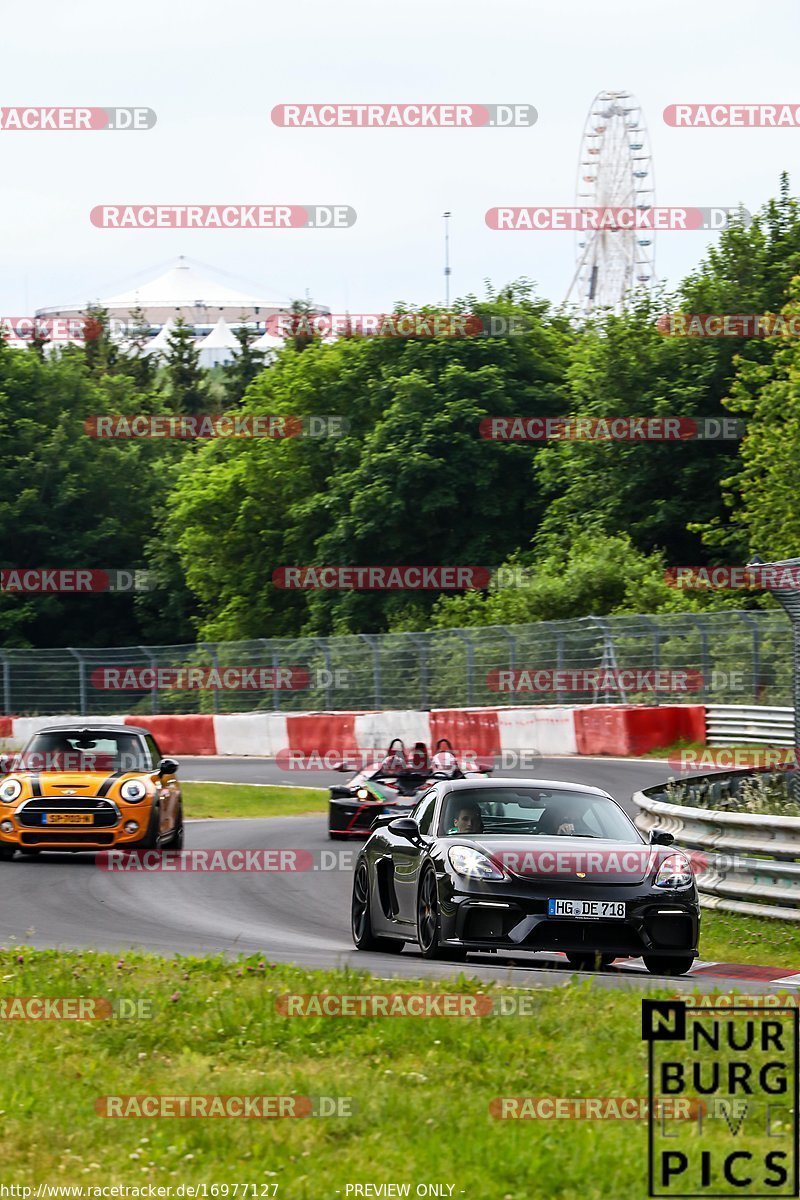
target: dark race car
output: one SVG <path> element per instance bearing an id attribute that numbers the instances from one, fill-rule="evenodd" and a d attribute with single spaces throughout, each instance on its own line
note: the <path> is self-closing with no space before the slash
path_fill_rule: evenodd
<path id="1" fill-rule="evenodd" d="M 431 756 L 424 743 L 419 742 L 407 753 L 401 738 L 395 738 L 382 759 L 365 767 L 345 784 L 330 786 L 328 833 L 331 840 L 368 836 L 381 817 L 409 815 L 420 797 L 435 781 L 485 777 L 492 769 L 492 762 L 459 760 L 448 738 L 440 738 Z M 346 763 L 338 769 L 348 769 Z"/>
<path id="2" fill-rule="evenodd" d="M 560 950 L 577 969 L 609 964 L 618 957 L 641 957 L 650 972 L 668 975 L 686 973 L 698 953 L 699 905 L 692 867 L 686 855 L 672 845 L 672 834 L 654 830 L 648 843 L 609 794 L 591 787 L 550 780 L 450 780 L 436 783 L 408 815 L 382 822 L 359 853 L 354 876 L 351 913 L 353 939 L 358 949 L 399 953 L 407 942 L 417 944 L 424 958 L 463 958 L 468 951 L 495 952 L 518 958 L 521 951 Z"/>

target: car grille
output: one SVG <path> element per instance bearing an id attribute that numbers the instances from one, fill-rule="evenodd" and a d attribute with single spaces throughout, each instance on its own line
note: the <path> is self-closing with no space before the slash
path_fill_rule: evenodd
<path id="1" fill-rule="evenodd" d="M 72 845 L 83 844 L 93 847 L 110 845 L 114 843 L 115 837 L 114 833 L 105 833 L 101 831 L 92 832 L 82 828 L 65 826 L 59 829 L 20 833 L 20 841 L 22 845 Z"/>
<path id="2" fill-rule="evenodd" d="M 563 946 L 571 949 L 584 945 L 589 949 L 601 951 L 606 948 L 615 949 L 621 954 L 627 949 L 638 954 L 642 952 L 642 941 L 625 921 L 605 921 L 599 920 L 583 921 L 572 919 L 567 921 L 554 920 L 540 923 L 532 932 L 529 941 L 544 949 L 558 949 Z"/>
<path id="3" fill-rule="evenodd" d="M 92 813 L 94 817 L 92 828 L 102 829 L 112 827 L 117 824 L 118 818 L 116 808 L 110 801 L 95 797 L 74 796 L 74 797 L 56 797 L 38 798 L 25 805 L 17 814 L 18 824 L 24 828 L 46 829 L 43 823 L 43 813 Z M 73 830 L 68 826 L 62 826 L 58 832 L 61 840 L 73 840 Z M 75 830 L 80 828 L 87 832 L 89 827 L 76 825 Z M 55 827 L 49 833 L 57 832 Z"/>

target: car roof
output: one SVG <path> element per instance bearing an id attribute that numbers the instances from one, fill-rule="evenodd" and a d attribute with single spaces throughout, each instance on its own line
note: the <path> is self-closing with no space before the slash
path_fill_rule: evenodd
<path id="1" fill-rule="evenodd" d="M 473 780 L 467 779 L 450 781 L 444 786 L 446 791 L 457 791 L 479 789 L 489 789 L 494 790 L 506 788 L 510 789 L 524 787 L 544 788 L 572 792 L 591 793 L 602 796 L 609 797 L 609 793 L 599 788 L 590 785 L 578 784 L 565 781 L 536 778 L 512 778 L 507 777 L 494 779 L 483 778 Z"/>
<path id="2" fill-rule="evenodd" d="M 52 733 L 56 732 L 65 733 L 130 733 L 142 735 L 150 733 L 147 729 L 133 726 L 114 724 L 85 726 L 77 722 L 67 724 L 46 726 L 34 731 L 33 736 L 43 733 Z"/>

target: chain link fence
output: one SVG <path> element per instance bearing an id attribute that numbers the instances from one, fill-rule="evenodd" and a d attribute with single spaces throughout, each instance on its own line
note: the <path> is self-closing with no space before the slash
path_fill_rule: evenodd
<path id="1" fill-rule="evenodd" d="M 111 714 L 406 709 L 542 704 L 706 702 L 716 704 L 788 705 L 792 700 L 792 646 L 790 622 L 781 611 L 729 611 L 713 613 L 595 617 L 521 625 L 466 628 L 426 632 L 288 639 L 282 638 L 192 645 L 51 649 L 7 649 L 0 651 L 2 710 L 5 715 Z"/>

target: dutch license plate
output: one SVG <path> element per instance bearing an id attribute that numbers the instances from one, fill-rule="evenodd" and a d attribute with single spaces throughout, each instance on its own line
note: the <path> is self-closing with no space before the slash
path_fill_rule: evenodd
<path id="1" fill-rule="evenodd" d="M 93 825 L 93 814 L 89 813 L 85 814 L 71 813 L 55 813 L 52 812 L 43 814 L 43 824 L 52 825 Z"/>
<path id="2" fill-rule="evenodd" d="M 620 902 L 559 899 L 548 899 L 548 915 L 562 917 L 587 918 L 626 918 L 626 902 Z"/>

